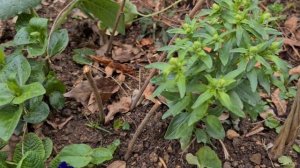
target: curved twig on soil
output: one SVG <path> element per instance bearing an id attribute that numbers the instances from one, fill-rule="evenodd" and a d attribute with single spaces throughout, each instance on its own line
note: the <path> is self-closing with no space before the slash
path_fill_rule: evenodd
<path id="1" fill-rule="evenodd" d="M 134 108 L 145 90 L 151 79 L 155 74 L 156 73 L 156 69 L 151 69 L 149 76 L 146 78 L 145 82 L 142 87 L 141 89 L 135 98 L 136 99 L 133 99 L 130 109 L 132 110 Z M 189 17 L 193 18 L 197 12 L 199 9 L 200 11 L 202 4 L 206 1 L 202 0 L 199 0 L 191 11 L 190 10 Z M 157 62 L 160 62 L 164 60 L 167 54 L 168 53 L 164 52 L 163 53 L 159 58 Z M 170 41 L 168 45 L 171 45 L 175 40 L 178 37 L 177 33 Z"/>
<path id="2" fill-rule="evenodd" d="M 156 101 L 156 102 L 152 107 L 151 109 L 144 118 L 138 127 L 135 133 L 129 143 L 128 146 L 125 156 L 124 157 L 126 161 L 128 159 L 130 155 L 134 144 L 138 137 L 141 133 L 143 129 L 151 117 L 156 111 L 161 104 L 159 101 Z"/>

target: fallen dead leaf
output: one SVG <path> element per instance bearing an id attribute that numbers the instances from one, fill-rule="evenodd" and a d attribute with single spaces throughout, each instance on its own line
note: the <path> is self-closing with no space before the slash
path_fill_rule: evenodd
<path id="1" fill-rule="evenodd" d="M 91 87 L 88 81 L 86 80 L 85 80 L 75 86 L 72 90 L 64 94 L 65 97 L 73 98 L 78 102 L 80 102 L 83 106 L 88 108 L 89 106 L 89 109 L 95 109 L 90 112 L 94 112 L 98 110 L 95 100 L 95 98 L 92 93 L 93 92 Z M 103 78 L 95 77 L 94 79 L 97 86 L 101 94 L 102 101 L 105 102 L 110 99 L 111 96 L 119 90 L 119 85 L 111 79 L 109 78 Z M 96 107 L 91 107 L 94 106 Z"/>
<path id="2" fill-rule="evenodd" d="M 115 70 L 111 67 L 110 66 L 106 66 L 104 70 L 106 75 L 106 77 L 111 77 L 114 71 Z"/>
<path id="3" fill-rule="evenodd" d="M 295 40 L 286 38 L 284 38 L 284 44 L 292 46 L 295 46 L 300 47 L 300 41 Z"/>
<path id="4" fill-rule="evenodd" d="M 120 101 L 112 103 L 112 104 L 107 106 L 108 111 L 109 111 L 105 118 L 105 123 L 107 123 L 112 120 L 117 113 L 125 113 L 129 111 L 130 109 L 131 101 L 131 97 L 122 97 L 120 100 Z"/>
<path id="5" fill-rule="evenodd" d="M 262 112 L 259 114 L 262 119 L 266 119 L 271 116 L 276 117 L 276 116 L 273 109 L 269 108 L 265 111 L 263 112 Z"/>
<path id="6" fill-rule="evenodd" d="M 297 24 L 299 19 L 297 18 L 299 17 L 294 16 L 292 16 L 286 20 L 284 24 L 284 25 L 289 31 L 293 33 L 297 28 Z"/>
<path id="7" fill-rule="evenodd" d="M 105 43 L 104 45 L 99 48 L 101 49 L 96 50 L 96 54 L 100 56 L 105 56 L 106 51 L 108 47 L 108 43 Z"/>
<path id="8" fill-rule="evenodd" d="M 152 95 L 155 89 L 155 86 L 151 84 L 150 84 L 148 85 L 147 86 L 144 92 L 143 93 L 143 94 L 145 98 L 146 99 L 151 101 L 155 103 L 155 101 L 158 101 L 156 100 L 155 99 Z"/>
<path id="9" fill-rule="evenodd" d="M 289 75 L 291 75 L 300 74 L 300 65 L 297 66 L 289 70 Z"/>
<path id="10" fill-rule="evenodd" d="M 122 72 L 121 75 L 120 73 L 117 77 L 117 81 L 120 83 L 123 83 L 125 81 L 126 77 Z"/>
<path id="11" fill-rule="evenodd" d="M 212 48 L 207 47 L 203 47 L 205 48 L 203 49 L 209 53 L 212 51 Z"/>
<path id="12" fill-rule="evenodd" d="M 287 102 L 285 100 L 281 100 L 280 95 L 280 90 L 277 88 L 271 95 L 271 99 L 275 106 L 276 106 L 277 112 L 279 116 L 283 116 L 286 112 L 287 106 Z"/>
<path id="13" fill-rule="evenodd" d="M 226 137 L 231 140 L 232 140 L 240 136 L 235 130 L 229 129 L 226 133 Z"/>
<path id="14" fill-rule="evenodd" d="M 134 69 L 130 66 L 125 64 L 117 63 L 110 59 L 106 57 L 102 56 L 90 56 L 91 58 L 92 59 L 105 66 L 109 66 L 114 69 L 122 72 L 123 73 L 131 74 L 131 76 L 134 72 Z"/>
<path id="15" fill-rule="evenodd" d="M 143 47 L 144 46 L 148 46 L 153 44 L 153 39 L 151 38 L 143 38 L 140 42 L 141 46 Z"/>
<path id="16" fill-rule="evenodd" d="M 135 54 L 136 55 L 140 53 L 140 49 L 132 46 L 133 45 L 127 44 L 121 44 L 119 45 L 114 47 L 112 51 L 112 56 L 113 60 L 118 61 L 122 63 L 129 62 L 135 58 Z"/>
<path id="17" fill-rule="evenodd" d="M 126 168 L 126 162 L 125 161 L 117 160 L 111 163 L 111 164 L 106 167 L 108 168 Z"/>

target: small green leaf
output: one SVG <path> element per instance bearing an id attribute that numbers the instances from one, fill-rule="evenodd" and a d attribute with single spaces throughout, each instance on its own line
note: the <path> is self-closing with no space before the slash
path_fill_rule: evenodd
<path id="1" fill-rule="evenodd" d="M 164 119 L 170 116 L 171 115 L 175 116 L 177 115 L 181 112 L 187 107 L 190 102 L 191 98 L 190 96 L 185 96 L 184 98 L 180 100 L 174 105 L 170 107 L 168 111 L 166 111 L 162 117 Z"/>
<path id="2" fill-rule="evenodd" d="M 14 95 L 7 85 L 6 83 L 0 83 L 0 88 L 1 92 L 0 97 L 0 107 L 4 105 L 8 104 L 12 101 L 15 96 Z"/>
<path id="3" fill-rule="evenodd" d="M 53 143 L 51 139 L 47 137 L 46 138 L 42 140 L 45 152 L 45 155 L 44 160 L 47 160 L 51 155 L 53 148 Z"/>
<path id="4" fill-rule="evenodd" d="M 198 107 L 203 104 L 203 103 L 207 101 L 214 96 L 213 95 L 213 94 L 208 90 L 206 91 L 199 96 L 195 102 L 192 107 L 194 109 Z"/>
<path id="5" fill-rule="evenodd" d="M 164 70 L 170 67 L 170 64 L 163 62 L 157 62 L 150 64 L 144 67 L 149 68 L 153 68 L 158 69 L 163 71 Z"/>
<path id="6" fill-rule="evenodd" d="M 69 41 L 68 31 L 65 29 L 60 29 L 62 30 L 57 30 L 52 33 L 50 39 L 48 46 L 47 52 L 50 57 L 61 53 L 67 46 Z"/>
<path id="7" fill-rule="evenodd" d="M 281 165 L 286 166 L 290 166 L 294 165 L 293 161 L 292 161 L 291 157 L 287 156 L 282 156 L 278 158 L 278 161 Z M 291 167 L 285 167 L 288 168 L 293 168 Z"/>
<path id="8" fill-rule="evenodd" d="M 199 121 L 207 114 L 207 110 L 208 110 L 209 103 L 205 103 L 201 105 L 194 109 L 191 113 L 190 118 L 188 122 L 189 127 L 190 126 Z"/>
<path id="9" fill-rule="evenodd" d="M 299 155 L 300 151 L 300 146 L 296 144 L 295 144 L 292 146 L 293 150 L 295 150 Z"/>
<path id="10" fill-rule="evenodd" d="M 184 75 L 179 75 L 178 79 L 177 80 L 177 86 L 180 94 L 180 98 L 183 98 L 185 96 L 186 90 L 186 80 Z"/>
<path id="11" fill-rule="evenodd" d="M 24 120 L 29 123 L 36 124 L 41 122 L 45 120 L 48 116 L 50 112 L 50 110 L 48 104 L 44 102 L 37 102 L 37 103 L 30 105 L 29 109 L 28 109 L 27 113 L 24 114 L 23 117 Z"/>
<path id="12" fill-rule="evenodd" d="M 247 77 L 250 83 L 250 86 L 252 90 L 252 92 L 255 92 L 257 88 L 258 83 L 258 79 L 257 74 L 255 69 L 251 70 L 251 71 L 247 73 Z"/>
<path id="13" fill-rule="evenodd" d="M 5 64 L 5 54 L 3 50 L 4 49 L 0 47 L 0 71 Z"/>
<path id="14" fill-rule="evenodd" d="M 185 136 L 189 129 L 193 129 L 193 126 L 188 126 L 187 121 L 188 123 L 189 115 L 188 113 L 182 113 L 174 117 L 169 125 L 167 130 L 165 134 L 165 139 L 178 139 Z"/>
<path id="15" fill-rule="evenodd" d="M 50 92 L 49 99 L 50 103 L 53 108 L 57 110 L 61 110 L 64 106 L 65 101 L 64 97 L 61 92 L 55 91 L 51 93 Z"/>
<path id="16" fill-rule="evenodd" d="M 114 119 L 113 126 L 114 130 L 119 130 L 122 126 L 124 121 L 120 118 L 119 118 L 115 120 Z"/>
<path id="17" fill-rule="evenodd" d="M 122 129 L 123 130 L 130 130 L 130 125 L 126 120 L 123 124 Z"/>
<path id="18" fill-rule="evenodd" d="M 218 118 L 218 117 L 212 115 L 208 115 L 205 120 L 206 125 L 207 127 L 206 126 L 206 130 L 208 134 L 208 135 L 216 139 L 223 139 L 225 136 L 225 132 L 223 127 L 219 119 Z"/>
<path id="19" fill-rule="evenodd" d="M 49 95 L 53 92 L 57 91 L 61 93 L 64 93 L 66 89 L 64 84 L 59 80 L 57 78 L 55 73 L 51 71 L 47 76 L 47 78 L 44 84 L 44 86 L 46 90 L 46 94 Z"/>
<path id="20" fill-rule="evenodd" d="M 197 141 L 197 143 L 204 143 L 205 144 L 210 142 L 210 139 L 206 132 L 202 129 L 197 128 L 195 132 L 196 137 Z"/>
<path id="21" fill-rule="evenodd" d="M 19 122 L 22 112 L 22 106 L 4 106 L 0 107 L 0 136 L 4 141 L 8 141 L 13 133 Z"/>
<path id="22" fill-rule="evenodd" d="M 94 55 L 95 53 L 95 51 L 91 49 L 87 48 L 83 48 L 81 49 L 75 49 L 74 51 L 75 53 L 72 58 L 73 60 L 74 61 L 79 64 L 83 65 L 87 64 L 85 65 L 89 65 L 93 63 L 93 61 L 87 57 L 90 55 Z"/>
<path id="23" fill-rule="evenodd" d="M 203 147 L 201 147 L 196 154 L 201 165 L 201 166 L 211 168 L 221 168 L 222 166 L 221 160 L 218 157 L 218 156 L 215 151 L 210 148 L 211 147 L 205 146 Z"/>
<path id="24" fill-rule="evenodd" d="M 201 166 L 198 160 L 198 157 L 197 157 L 190 153 L 189 153 L 187 154 L 186 155 L 186 159 L 189 164 L 194 165 L 195 165 L 199 168 L 201 167 Z"/>
<path id="25" fill-rule="evenodd" d="M 91 156 L 92 158 L 91 163 L 95 164 L 97 165 L 109 160 L 111 160 L 113 157 L 113 152 L 115 151 L 112 151 L 109 149 L 101 147 L 94 149 L 92 154 Z"/>
<path id="26" fill-rule="evenodd" d="M 267 125 L 267 127 L 272 129 L 278 127 L 280 125 L 280 121 L 279 121 L 273 117 L 268 117 L 265 121 L 264 123 L 266 127 Z"/>
<path id="27" fill-rule="evenodd" d="M 243 36 L 244 30 L 241 26 L 237 26 L 236 30 L 236 34 L 237 44 L 239 47 Z"/>
<path id="28" fill-rule="evenodd" d="M 12 102 L 14 104 L 20 104 L 26 101 L 27 100 L 32 98 L 35 97 L 42 95 L 46 93 L 46 91 L 43 86 L 40 83 L 36 82 L 34 83 L 30 83 L 32 84 L 25 85 L 21 87 L 22 91 L 22 93 L 21 95 L 14 98 Z"/>

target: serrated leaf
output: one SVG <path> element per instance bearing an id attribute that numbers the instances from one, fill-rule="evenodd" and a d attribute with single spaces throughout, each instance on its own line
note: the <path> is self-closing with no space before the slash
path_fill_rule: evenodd
<path id="1" fill-rule="evenodd" d="M 16 146 L 13 157 L 13 161 L 17 163 L 24 159 L 24 153 L 26 156 L 26 153 L 31 151 L 35 153 L 40 157 L 40 161 L 43 161 L 43 159 L 45 156 L 45 152 L 44 147 L 42 141 L 36 134 L 32 133 L 27 133 L 29 134 L 26 134 L 23 141 L 19 142 Z"/>
<path id="2" fill-rule="evenodd" d="M 0 0 L 0 19 L 2 19 L 4 20 L 14 16 L 27 10 L 36 6 L 40 3 L 41 0 L 21 0 L 23 1 L 17 0 Z"/>
<path id="3" fill-rule="evenodd" d="M 211 138 L 219 139 L 223 139 L 225 136 L 225 132 L 223 127 L 220 121 L 216 116 L 213 115 L 209 115 L 205 118 L 206 130 L 209 136 L 213 137 Z"/>
<path id="4" fill-rule="evenodd" d="M 67 46 L 69 41 L 68 31 L 65 29 L 60 29 L 62 30 L 57 30 L 52 33 L 50 39 L 47 50 L 48 54 L 50 57 L 61 53 Z"/>
<path id="5" fill-rule="evenodd" d="M 4 106 L 0 107 L 0 136 L 4 141 L 8 141 L 13 133 L 20 119 L 22 112 L 22 107 L 20 106 Z"/>
<path id="6" fill-rule="evenodd" d="M 43 168 L 45 167 L 42 156 L 37 152 L 35 151 L 27 151 L 22 158 L 18 163 L 17 168 Z"/>

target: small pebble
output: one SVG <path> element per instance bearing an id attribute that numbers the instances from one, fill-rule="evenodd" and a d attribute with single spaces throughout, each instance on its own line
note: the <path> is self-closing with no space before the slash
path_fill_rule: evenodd
<path id="1" fill-rule="evenodd" d="M 250 158 L 250 161 L 258 165 L 262 164 L 261 163 L 262 157 L 260 153 L 255 153 L 257 154 L 253 154 Z"/>

